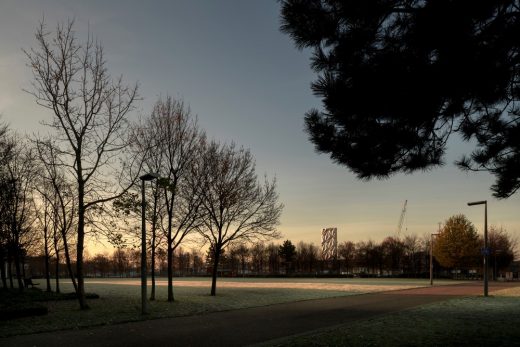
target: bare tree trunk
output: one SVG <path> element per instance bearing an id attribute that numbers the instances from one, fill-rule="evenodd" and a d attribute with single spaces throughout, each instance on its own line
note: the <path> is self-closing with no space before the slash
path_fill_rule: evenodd
<path id="1" fill-rule="evenodd" d="M 56 285 L 55 291 L 56 293 L 60 293 L 60 289 L 59 274 L 59 251 L 56 246 L 55 251 L 56 251 L 56 255 L 55 274 L 55 287 Z"/>
<path id="2" fill-rule="evenodd" d="M 8 250 L 7 263 L 7 268 L 10 285 L 10 288 L 13 289 L 14 287 L 13 281 L 12 266 L 12 250 Z"/>
<path id="3" fill-rule="evenodd" d="M 55 221 L 53 227 L 53 243 L 56 260 L 55 267 L 55 291 L 56 293 L 60 293 L 60 282 L 59 278 L 60 274 L 59 268 L 60 260 L 59 239 L 59 234 L 58 225 L 56 224 L 57 218 L 57 212 L 55 208 L 54 210 L 54 219 Z"/>
<path id="4" fill-rule="evenodd" d="M 15 268 L 17 279 L 18 284 L 18 288 L 19 292 L 23 292 L 24 288 L 24 284 L 22 279 L 22 275 L 20 267 L 20 262 L 19 251 L 15 249 L 14 256 Z"/>
<path id="5" fill-rule="evenodd" d="M 212 279 L 211 296 L 216 296 L 216 284 L 218 271 L 219 259 L 220 261 L 221 246 L 219 245 L 215 245 L 214 259 L 212 273 Z"/>
<path id="6" fill-rule="evenodd" d="M 66 263 L 67 268 L 69 276 L 74 287 L 75 293 L 78 294 L 78 286 L 73 272 L 72 265 L 70 260 L 70 256 L 68 246 L 68 244 L 65 237 L 63 237 L 64 232 L 62 234 L 64 245 L 64 251 Z"/>
<path id="7" fill-rule="evenodd" d="M 77 280 L 77 292 L 76 292 L 80 306 L 80 309 L 85 310 L 89 308 L 86 302 L 85 295 L 84 287 L 83 268 L 83 237 L 78 235 L 77 256 L 76 268 Z"/>
<path id="8" fill-rule="evenodd" d="M 0 277 L 1 275 L 3 289 L 7 289 L 8 288 L 7 284 L 6 271 L 6 264 L 7 264 L 5 256 L 7 255 L 5 249 L 0 248 Z"/>
<path id="9" fill-rule="evenodd" d="M 168 244 L 167 257 L 168 279 L 168 299 L 169 303 L 174 301 L 173 286 L 173 250 L 171 242 L 171 230 L 169 230 L 168 233 Z"/>
<path id="10" fill-rule="evenodd" d="M 20 260 L 22 275 L 22 279 L 25 279 L 26 278 L 25 265 L 25 258 L 22 256 Z"/>
<path id="11" fill-rule="evenodd" d="M 24 288 L 24 284 L 22 279 L 22 275 L 20 267 L 20 251 L 19 240 L 20 239 L 16 238 L 15 239 L 13 247 L 13 251 L 15 266 L 15 270 L 18 284 L 18 288 L 19 292 L 23 292 Z M 13 224 L 13 229 L 17 228 L 17 224 Z"/>
<path id="12" fill-rule="evenodd" d="M 78 197 L 79 201 L 78 206 L 78 229 L 77 236 L 78 234 L 77 247 L 77 256 L 76 271 L 78 286 L 77 294 L 80 306 L 80 309 L 84 310 L 89 309 L 89 307 L 86 302 L 84 286 L 83 263 L 84 239 L 85 208 L 84 205 L 84 189 L 83 182 L 79 182 Z"/>
<path id="13" fill-rule="evenodd" d="M 51 292 L 50 270 L 49 258 L 48 239 L 47 235 L 47 231 L 45 231 L 44 234 L 44 249 L 45 255 L 44 253 L 45 261 L 45 270 L 46 286 L 46 290 L 47 292 Z"/>

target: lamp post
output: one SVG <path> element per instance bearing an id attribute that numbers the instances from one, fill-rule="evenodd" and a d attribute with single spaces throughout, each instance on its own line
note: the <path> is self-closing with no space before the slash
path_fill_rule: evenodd
<path id="1" fill-rule="evenodd" d="M 488 242 L 487 217 L 487 200 L 482 201 L 470 202 L 469 201 L 468 206 L 470 206 L 479 205 L 484 204 L 485 209 L 484 230 L 484 251 L 483 249 L 484 256 L 483 260 L 484 272 L 484 296 L 487 297 L 488 295 L 488 259 L 489 255 Z"/>
<path id="2" fill-rule="evenodd" d="M 148 173 L 140 177 L 142 183 L 141 187 L 142 199 L 142 222 L 141 263 L 141 293 L 142 313 L 143 315 L 148 313 L 147 296 L 147 279 L 146 244 L 146 232 L 145 209 L 146 205 L 145 196 L 145 181 L 150 181 L 159 177 L 156 173 Z"/>
<path id="3" fill-rule="evenodd" d="M 439 233 L 433 233 L 431 234 L 430 247 L 430 284 L 432 287 L 433 283 L 433 244 L 434 236 L 439 235 Z"/>

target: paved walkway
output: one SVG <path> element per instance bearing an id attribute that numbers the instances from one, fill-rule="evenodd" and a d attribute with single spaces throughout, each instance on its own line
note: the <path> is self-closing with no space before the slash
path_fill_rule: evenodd
<path id="1" fill-rule="evenodd" d="M 212 313 L 203 315 L 152 320 L 84 329 L 17 336 L 0 340 L 0 346 L 6 347 L 39 346 L 172 346 L 241 346 L 257 343 L 367 318 L 381 314 L 394 312 L 421 305 L 440 301 L 459 296 L 483 295 L 482 283 L 472 282 L 450 286 L 442 286 L 386 292 L 298 302 L 246 309 Z M 513 286 L 520 286 L 520 283 L 494 283 L 490 284 L 490 292 Z"/>

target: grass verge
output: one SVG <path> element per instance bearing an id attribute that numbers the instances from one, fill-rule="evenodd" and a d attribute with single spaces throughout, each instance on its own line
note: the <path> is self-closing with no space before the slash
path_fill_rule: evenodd
<path id="1" fill-rule="evenodd" d="M 513 290 L 504 291 L 497 296 L 460 298 L 424 306 L 353 323 L 328 330 L 290 338 L 266 344 L 272 346 L 449 346 L 520 346 L 520 340 L 520 292 L 519 287 Z M 508 291 L 518 296 L 505 296 Z"/>
<path id="2" fill-rule="evenodd" d="M 150 302 L 150 314 L 144 317 L 140 315 L 140 287 L 133 285 L 118 285 L 98 283 L 86 283 L 86 290 L 100 294 L 98 300 L 87 300 L 90 310 L 80 311 L 77 300 L 48 300 L 40 303 L 48 309 L 48 314 L 44 316 L 35 316 L 3 321 L 0 325 L 0 337 L 68 329 L 74 329 L 147 319 L 203 314 L 211 312 L 238 309 L 296 301 L 357 294 L 343 291 L 276 288 L 217 288 L 217 297 L 210 297 L 208 287 L 174 287 L 175 301 L 171 303 L 167 302 L 167 286 L 158 286 L 156 290 L 156 300 Z M 62 283 L 62 291 L 73 291 L 72 286 Z"/>
<path id="3" fill-rule="evenodd" d="M 335 297 L 400 288 L 418 287 L 428 285 L 426 280 L 393 279 L 252 279 L 221 279 L 217 288 L 217 296 L 212 298 L 209 294 L 210 282 L 208 278 L 174 279 L 175 302 L 171 303 L 167 302 L 167 289 L 163 278 L 156 290 L 156 300 L 150 303 L 150 314 L 145 317 L 140 315 L 140 292 L 139 281 L 135 279 L 89 279 L 86 283 L 86 291 L 99 294 L 99 299 L 87 301 L 92 309 L 85 311 L 79 310 L 77 300 L 50 300 L 42 303 L 48 310 L 48 315 L 43 317 L 30 317 L 5 321 L 0 324 L 0 337 L 66 329 L 74 329 L 147 319 L 203 314 L 211 312 L 239 309 L 306 300 Z M 63 292 L 73 292 L 72 285 L 62 281 L 61 288 Z M 297 284 L 297 286 L 285 287 L 277 284 Z M 324 284 L 329 284 L 329 288 L 341 288 L 324 290 Z M 188 282 L 200 282 L 190 286 Z M 455 282 L 446 281 L 447 285 Z M 229 286 L 223 285 L 227 282 Z M 236 283 L 235 288 L 232 283 Z"/>

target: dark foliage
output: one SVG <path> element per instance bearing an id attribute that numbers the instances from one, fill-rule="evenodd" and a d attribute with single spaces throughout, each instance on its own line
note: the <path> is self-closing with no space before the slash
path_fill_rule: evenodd
<path id="1" fill-rule="evenodd" d="M 442 165 L 448 138 L 453 133 L 459 133 L 464 140 L 475 140 L 476 149 L 457 163 L 461 168 L 469 170 L 487 170 L 496 176 L 496 182 L 491 188 L 498 198 L 508 198 L 520 188 L 520 152 L 519 65 L 520 0 L 457 1 L 437 0 L 287 0 L 281 1 L 282 31 L 289 34 L 300 49 L 309 48 L 313 51 L 311 66 L 320 76 L 311 86 L 315 94 L 323 99 L 324 111 L 310 110 L 306 115 L 306 128 L 318 152 L 329 153 L 334 161 L 348 167 L 361 179 L 384 178 L 396 172 L 409 173 Z"/>
<path id="2" fill-rule="evenodd" d="M 278 253 L 281 258 L 286 262 L 290 262 L 293 261 L 293 260 L 296 255 L 296 248 L 292 243 L 290 240 L 285 240 L 282 245 L 279 246 Z"/>
<path id="3" fill-rule="evenodd" d="M 25 304 L 18 306 L 13 306 L 5 308 L 0 311 L 0 321 L 20 318 L 33 316 L 46 315 L 48 314 L 48 308 L 39 304 L 29 303 L 31 304 Z"/>
<path id="4" fill-rule="evenodd" d="M 77 295 L 75 292 L 69 293 L 62 293 L 48 292 L 35 288 L 30 288 L 21 293 L 13 289 L 10 290 L 6 289 L 0 291 L 0 321 L 25 317 L 48 314 L 48 308 L 42 304 L 43 302 L 67 300 L 77 300 Z M 87 299 L 99 299 L 99 295 L 94 293 L 86 293 L 85 295 Z"/>

